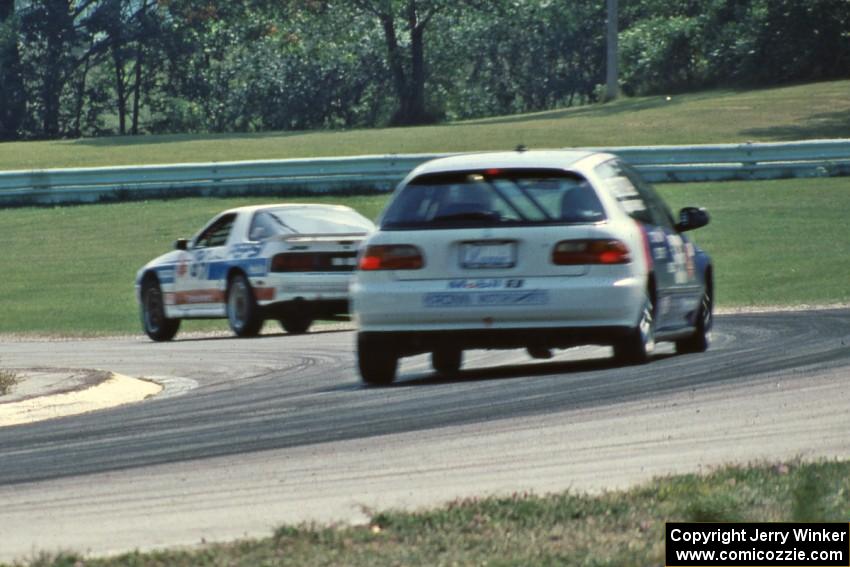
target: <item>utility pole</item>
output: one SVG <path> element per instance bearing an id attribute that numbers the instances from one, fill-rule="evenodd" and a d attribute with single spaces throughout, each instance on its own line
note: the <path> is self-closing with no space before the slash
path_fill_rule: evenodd
<path id="1" fill-rule="evenodd" d="M 606 78 L 606 100 L 613 100 L 617 98 L 619 93 L 618 84 L 618 0 L 607 0 L 607 55 Z"/>

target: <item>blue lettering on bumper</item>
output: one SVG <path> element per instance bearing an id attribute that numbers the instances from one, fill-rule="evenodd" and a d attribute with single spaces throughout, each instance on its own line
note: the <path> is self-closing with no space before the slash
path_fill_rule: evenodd
<path id="1" fill-rule="evenodd" d="M 451 292 L 428 293 L 423 296 L 423 306 L 427 308 L 452 308 L 469 307 L 514 306 L 545 305 L 549 303 L 548 291 L 544 290 L 525 290 L 523 291 L 471 292 L 467 293 Z"/>

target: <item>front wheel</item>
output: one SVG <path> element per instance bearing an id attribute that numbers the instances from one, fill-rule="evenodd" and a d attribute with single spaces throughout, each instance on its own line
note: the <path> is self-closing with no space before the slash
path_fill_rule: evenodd
<path id="1" fill-rule="evenodd" d="M 235 334 L 240 337 L 252 337 L 258 334 L 264 322 L 254 296 L 254 292 L 247 278 L 242 274 L 235 274 L 230 280 L 227 293 L 227 316 L 230 327 Z"/>
<path id="2" fill-rule="evenodd" d="M 618 361 L 628 364 L 642 364 L 648 361 L 655 348 L 655 330 L 654 307 L 651 298 L 647 297 L 643 306 L 638 324 L 626 337 L 614 345 L 614 356 Z"/>
<path id="3" fill-rule="evenodd" d="M 394 381 L 397 370 L 398 356 L 391 346 L 372 337 L 358 334 L 357 343 L 358 366 L 363 382 L 373 385 L 389 385 Z"/>
<path id="4" fill-rule="evenodd" d="M 711 329 L 713 322 L 713 300 L 709 291 L 707 289 L 703 294 L 697 318 L 695 331 L 692 335 L 684 339 L 676 341 L 676 351 L 681 354 L 705 352 L 710 344 L 711 334 Z"/>
<path id="5" fill-rule="evenodd" d="M 166 318 L 163 296 L 159 283 L 153 278 L 149 278 L 143 283 L 141 296 L 142 300 L 141 309 L 141 318 L 144 331 L 152 340 L 160 342 L 172 340 L 179 328 L 181 320 Z"/>

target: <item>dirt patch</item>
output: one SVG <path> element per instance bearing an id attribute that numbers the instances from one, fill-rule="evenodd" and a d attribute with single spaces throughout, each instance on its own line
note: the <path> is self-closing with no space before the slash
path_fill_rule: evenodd
<path id="1" fill-rule="evenodd" d="M 63 389 L 57 385 L 62 384 L 61 375 L 52 370 L 44 373 L 31 373 L 30 378 L 25 384 L 29 395 L 12 402 L 0 403 L 0 426 L 25 424 L 54 418 L 80 414 L 142 401 L 158 394 L 162 389 L 161 385 L 149 380 L 138 379 L 103 371 L 92 371 L 79 374 L 72 380 L 65 380 L 69 385 Z"/>

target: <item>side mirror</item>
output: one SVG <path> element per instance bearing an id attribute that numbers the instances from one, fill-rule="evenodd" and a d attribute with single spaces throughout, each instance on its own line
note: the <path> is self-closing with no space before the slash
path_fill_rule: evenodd
<path id="1" fill-rule="evenodd" d="M 675 227 L 678 232 L 684 232 L 700 228 L 709 225 L 710 217 L 707 211 L 703 208 L 691 207 L 684 207 L 679 214 L 679 221 Z"/>
<path id="2" fill-rule="evenodd" d="M 175 241 L 175 242 L 174 246 L 176 250 L 182 250 L 184 251 L 188 249 L 188 239 L 184 238 L 180 238 Z"/>

